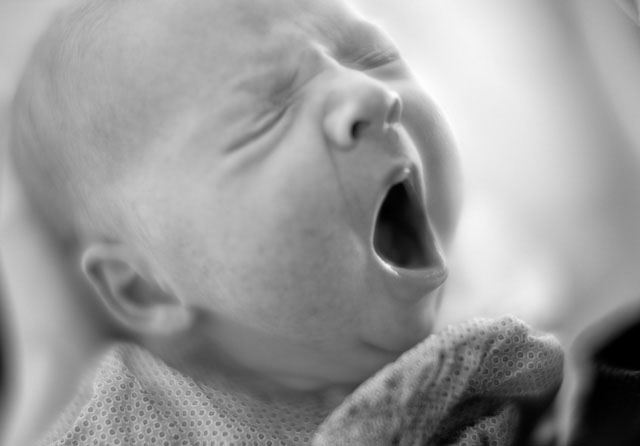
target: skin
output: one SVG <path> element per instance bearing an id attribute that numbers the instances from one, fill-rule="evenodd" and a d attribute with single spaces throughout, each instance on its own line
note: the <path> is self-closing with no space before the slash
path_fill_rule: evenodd
<path id="1" fill-rule="evenodd" d="M 182 309 L 161 319 L 165 323 L 178 315 L 190 323 L 181 345 L 184 356 L 218 368 L 223 364 L 289 388 L 308 390 L 358 383 L 431 333 L 446 274 L 443 249 L 450 243 L 458 211 L 458 162 L 452 139 L 436 105 L 417 82 L 385 33 L 337 1 L 255 0 L 226 2 L 195 1 L 185 5 L 164 4 L 153 10 L 131 7 L 126 20 L 143 23 L 137 30 L 153 42 L 151 56 L 136 54 L 130 61 L 153 79 L 163 78 L 161 94 L 154 93 L 153 100 L 164 105 L 169 94 L 174 107 L 167 137 L 157 142 L 119 186 L 132 211 L 129 224 L 144 227 L 144 241 L 116 240 L 137 258 L 128 264 L 142 276 L 145 289 L 161 289 L 166 298 L 157 298 L 159 305 Z M 377 210 L 389 187 L 410 170 L 430 222 L 425 229 L 430 260 L 427 267 L 400 271 L 389 268 L 375 252 L 371 240 Z M 105 257 L 88 255 L 84 265 L 107 265 Z M 96 285 L 102 295 L 115 294 L 113 285 Z M 162 333 L 145 338 L 158 349 Z M 139 102 L 151 101 L 145 90 Z"/>
<path id="2" fill-rule="evenodd" d="M 29 302 L 19 296 L 45 296 L 56 313 L 70 319 L 60 339 L 78 339 L 74 351 L 86 345 L 86 369 L 100 353 L 101 337 L 120 337 L 140 343 L 186 373 L 194 371 L 228 372 L 265 391 L 329 391 L 334 405 L 355 386 L 431 332 L 446 277 L 445 251 L 452 237 L 459 210 L 459 165 L 451 136 L 437 106 L 418 83 L 386 34 L 338 1 L 278 0 L 191 1 L 187 2 L 94 2 L 91 12 L 98 22 L 82 24 L 70 15 L 46 35 L 23 89 L 45 113 L 33 113 L 43 141 L 59 143 L 46 148 L 48 155 L 36 152 L 18 169 L 22 181 L 30 180 L 28 204 L 52 206 L 61 194 L 55 185 L 38 183 L 46 177 L 32 165 L 37 161 L 42 169 L 56 168 L 59 159 L 84 160 L 75 169 L 59 172 L 63 179 L 88 177 L 82 183 L 92 195 L 86 211 L 100 216 L 119 209 L 117 223 L 82 232 L 72 249 L 59 239 L 59 228 L 45 227 L 38 209 L 25 220 L 39 223 L 27 237 L 54 268 L 38 281 L 24 281 L 22 290 L 9 283 L 15 302 Z M 379 207 L 391 185 L 408 175 L 429 222 L 422 228 L 429 262 L 419 268 L 395 268 L 382 261 L 371 240 Z M 44 430 L 50 418 L 70 395 L 85 361 L 78 357 L 74 367 L 66 360 L 60 379 L 50 372 L 38 388 L 52 390 L 54 403 L 43 403 L 41 395 L 18 395 L 8 438 L 29 438 Z M 62 38 L 71 39 L 66 59 L 57 59 L 55 47 Z M 87 302 L 85 278 L 101 298 Z M 46 319 L 58 334 L 60 319 L 51 312 Z M 23 376 L 30 363 L 22 361 L 15 376 Z M 48 95 L 70 102 L 46 104 Z M 76 273 L 79 255 L 85 277 Z M 109 149 L 103 153 L 83 153 L 99 148 Z M 49 66 L 51 60 L 61 60 L 58 68 Z M 26 378 L 25 389 L 34 387 Z"/>
<path id="3" fill-rule="evenodd" d="M 383 32 L 339 1 L 281 0 L 196 0 L 188 2 L 90 2 L 83 14 L 70 14 L 46 35 L 26 90 L 42 109 L 55 108 L 38 123 L 51 147 L 65 153 L 46 152 L 56 167 L 59 160 L 82 160 L 60 172 L 62 185 L 81 177 L 85 192 L 88 200 L 86 212 L 98 216 L 120 211 L 111 225 L 83 226 L 69 263 L 77 266 L 76 250 L 86 278 L 101 298 L 100 309 L 115 325 L 114 333 L 140 343 L 189 375 L 193 367 L 240 376 L 264 389 L 306 391 L 353 387 L 431 333 L 447 273 L 444 253 L 452 237 L 459 210 L 459 164 L 453 141 L 437 106 L 413 76 L 391 40 Z M 401 269 L 383 260 L 372 239 L 380 205 L 391 187 L 403 179 L 412 186 L 415 205 L 427 218 L 420 227 L 426 263 Z M 36 152 L 31 160 L 46 163 L 46 157 Z M 66 39 L 67 43 L 59 53 L 55 46 Z M 57 190 L 45 184 L 40 191 Z M 26 177 L 40 181 L 40 173 Z M 23 175 L 33 164 L 22 165 Z"/>

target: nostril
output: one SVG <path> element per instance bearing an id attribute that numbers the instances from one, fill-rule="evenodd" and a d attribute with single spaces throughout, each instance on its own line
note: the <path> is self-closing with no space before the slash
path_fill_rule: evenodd
<path id="1" fill-rule="evenodd" d="M 395 97 L 387 113 L 385 122 L 388 124 L 394 124 L 399 122 L 401 118 L 402 114 L 402 104 L 399 98 Z"/>
<path id="2" fill-rule="evenodd" d="M 351 127 L 351 137 L 354 141 L 355 140 L 359 139 L 365 130 L 369 127 L 370 123 L 366 121 L 359 120 L 354 123 Z"/>

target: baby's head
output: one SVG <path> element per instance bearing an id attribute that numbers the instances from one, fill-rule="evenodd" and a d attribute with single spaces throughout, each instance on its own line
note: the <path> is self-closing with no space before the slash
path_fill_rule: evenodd
<path id="1" fill-rule="evenodd" d="M 151 346 L 178 340 L 195 358 L 213 358 L 293 387 L 310 388 L 359 382 L 430 333 L 447 273 L 443 252 L 452 236 L 458 210 L 458 164 L 452 141 L 438 109 L 418 83 L 387 36 L 338 0 L 112 0 L 90 0 L 63 13 L 43 36 L 28 67 L 15 101 L 13 134 L 15 162 L 29 192 L 61 235 L 73 241 L 86 274 L 115 321 Z"/>

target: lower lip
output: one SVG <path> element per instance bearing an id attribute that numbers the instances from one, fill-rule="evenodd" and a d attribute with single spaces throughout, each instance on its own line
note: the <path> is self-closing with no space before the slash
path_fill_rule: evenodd
<path id="1" fill-rule="evenodd" d="M 447 267 L 431 268 L 409 269 L 396 266 L 389 263 L 376 254 L 376 256 L 383 267 L 385 269 L 397 277 L 415 280 L 424 280 L 433 284 L 433 288 L 436 288 L 444 284 L 448 276 L 448 271 Z"/>
<path id="2" fill-rule="evenodd" d="M 397 267 L 386 262 L 376 254 L 374 253 L 374 262 L 378 264 L 379 271 L 384 271 L 380 278 L 384 283 L 387 290 L 388 296 L 398 301 L 408 304 L 415 303 L 426 299 L 433 300 L 428 296 L 435 296 L 435 293 L 441 293 L 445 282 L 448 276 L 448 268 L 444 265 L 423 269 L 408 269 Z"/>

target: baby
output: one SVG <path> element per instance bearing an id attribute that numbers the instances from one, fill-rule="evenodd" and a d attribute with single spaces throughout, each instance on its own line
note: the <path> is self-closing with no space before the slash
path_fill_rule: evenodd
<path id="1" fill-rule="evenodd" d="M 312 442 L 337 445 L 334 435 L 350 444 L 371 444 L 371 433 L 391 435 L 389 444 L 474 441 L 469 429 L 484 424 L 487 438 L 513 438 L 502 431 L 518 417 L 512 407 L 497 403 L 551 395 L 559 384 L 561 362 L 556 343 L 546 337 L 534 337 L 518 321 L 478 322 L 433 338 L 357 391 L 318 429 L 330 413 L 365 380 L 431 334 L 447 274 L 444 253 L 452 238 L 459 208 L 459 165 L 452 138 L 437 106 L 418 83 L 387 34 L 338 0 L 112 0 L 90 0 L 75 4 L 57 17 L 38 43 L 19 88 L 13 109 L 12 158 L 27 194 L 93 288 L 121 343 L 114 345 L 41 444 L 299 444 Z M 491 402 L 486 407 L 472 403 L 484 392 Z M 377 419 L 375 429 L 362 428 Z M 449 414 L 462 414 L 451 424 Z M 486 422 L 492 416 L 505 424 Z"/>

